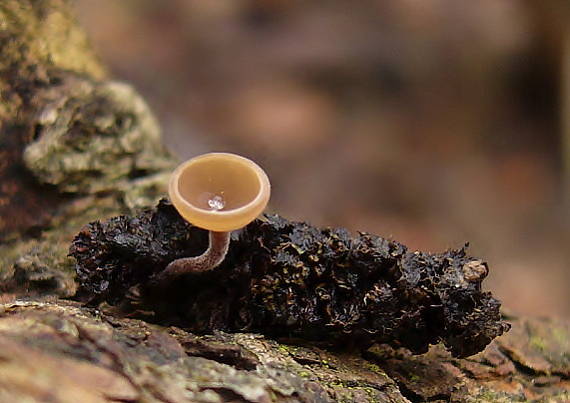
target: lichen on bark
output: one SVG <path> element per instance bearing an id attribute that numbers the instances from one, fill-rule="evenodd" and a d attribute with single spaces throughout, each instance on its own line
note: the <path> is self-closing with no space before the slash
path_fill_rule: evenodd
<path id="1" fill-rule="evenodd" d="M 73 295 L 75 287 L 66 245 L 85 220 L 108 217 L 157 200 L 165 189 L 165 174 L 175 163 L 161 143 L 159 127 L 145 102 L 129 85 L 109 80 L 106 71 L 90 47 L 86 35 L 76 22 L 69 0 L 9 0 L 0 2 L 0 45 L 3 57 L 0 61 L 0 177 L 0 269 L 1 289 L 11 292 L 25 290 L 38 294 Z"/>

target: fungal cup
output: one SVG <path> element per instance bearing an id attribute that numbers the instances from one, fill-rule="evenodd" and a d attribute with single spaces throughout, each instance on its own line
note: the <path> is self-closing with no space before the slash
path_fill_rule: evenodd
<path id="1" fill-rule="evenodd" d="M 262 169 L 252 161 L 238 155 L 226 153 L 210 153 L 192 159 L 180 165 L 172 175 L 169 186 L 169 195 L 173 204 L 183 218 L 195 226 L 213 231 L 231 231 L 245 226 L 259 215 L 267 205 L 270 195 L 270 185 L 268 177 Z"/>
<path id="2" fill-rule="evenodd" d="M 182 164 L 173 172 L 169 185 L 169 196 L 175 208 L 184 219 L 195 226 L 209 230 L 210 243 L 208 249 L 200 256 L 177 259 L 172 262 L 159 274 L 157 280 L 162 280 L 185 273 L 203 271 L 213 269 L 222 262 L 228 250 L 231 231 L 244 227 L 262 213 L 268 202 L 270 195 L 270 182 L 263 169 L 249 159 L 231 153 L 209 153 L 191 159 Z"/>

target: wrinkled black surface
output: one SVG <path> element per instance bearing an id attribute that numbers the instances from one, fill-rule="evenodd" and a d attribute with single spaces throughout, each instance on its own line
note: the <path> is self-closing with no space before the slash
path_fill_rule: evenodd
<path id="1" fill-rule="evenodd" d="M 466 255 L 464 248 L 437 254 L 410 252 L 402 244 L 365 233 L 352 237 L 343 229 L 319 229 L 304 223 L 291 222 L 274 214 L 254 221 L 243 230 L 233 234 L 229 253 L 221 266 L 209 272 L 184 276 L 159 289 L 149 285 L 152 275 L 162 270 L 172 259 L 200 254 L 207 247 L 207 232 L 185 223 L 168 201 L 162 200 L 156 209 L 143 212 L 135 217 L 122 216 L 87 225 L 74 239 L 69 252 L 77 260 L 76 269 L 80 285 L 78 296 L 93 303 L 101 302 L 154 312 L 155 321 L 183 326 L 195 332 L 208 332 L 216 329 L 228 331 L 254 331 L 276 336 L 288 336 L 348 343 L 365 348 L 375 341 L 408 348 L 414 353 L 425 353 L 430 345 L 442 341 L 455 356 L 468 356 L 480 351 L 494 338 L 509 329 L 509 325 L 501 321 L 499 311 L 500 303 L 487 292 L 481 292 L 481 279 L 466 281 L 462 269 L 465 263 L 477 260 Z"/>

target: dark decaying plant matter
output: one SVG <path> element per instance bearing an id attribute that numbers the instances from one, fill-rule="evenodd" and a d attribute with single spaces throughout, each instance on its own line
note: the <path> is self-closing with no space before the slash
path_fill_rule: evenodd
<path id="1" fill-rule="evenodd" d="M 77 260 L 76 269 L 80 285 L 78 297 L 93 304 L 105 302 L 130 311 L 151 313 L 155 322 L 178 325 L 199 333 L 216 330 L 260 332 L 270 336 L 281 336 L 348 344 L 364 348 L 376 341 L 398 347 L 404 347 L 417 354 L 426 352 L 430 344 L 441 342 L 457 357 L 469 356 L 482 350 L 493 339 L 509 329 L 509 325 L 501 320 L 499 303 L 490 293 L 481 291 L 481 283 L 488 271 L 485 263 L 466 254 L 465 248 L 434 254 L 408 251 L 401 243 L 364 233 L 352 236 L 344 229 L 319 229 L 304 223 L 292 222 L 276 215 L 268 215 L 254 221 L 242 230 L 233 233 L 228 255 L 220 266 L 211 271 L 185 275 L 168 284 L 155 283 L 152 278 L 176 258 L 198 255 L 207 247 L 207 231 L 194 227 L 183 220 L 168 201 L 162 200 L 155 209 L 145 211 L 134 217 L 122 216 L 88 224 L 75 238 L 69 253 Z"/>

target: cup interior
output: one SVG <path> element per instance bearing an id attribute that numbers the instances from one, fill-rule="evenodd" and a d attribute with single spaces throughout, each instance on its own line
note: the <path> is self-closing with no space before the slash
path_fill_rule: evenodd
<path id="1" fill-rule="evenodd" d="M 229 211 L 241 208 L 253 202 L 260 193 L 262 184 L 259 175 L 247 160 L 232 158 L 222 154 L 208 158 L 198 159 L 185 167 L 178 177 L 178 190 L 181 197 L 195 208 L 208 211 Z"/>

